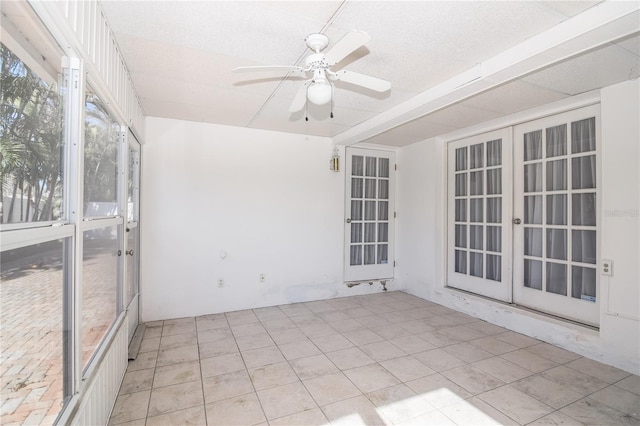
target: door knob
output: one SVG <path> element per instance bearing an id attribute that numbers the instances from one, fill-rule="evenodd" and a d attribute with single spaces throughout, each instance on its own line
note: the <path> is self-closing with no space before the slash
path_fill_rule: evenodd
<path id="1" fill-rule="evenodd" d="M 133 256 L 134 252 L 132 248 L 131 250 L 129 250 L 125 251 L 125 254 L 128 255 Z"/>
<path id="2" fill-rule="evenodd" d="M 520 223 L 521 225 L 521 219 L 519 218 L 514 218 L 513 220 L 513 224 L 519 225 Z"/>
<path id="3" fill-rule="evenodd" d="M 349 218 L 347 218 L 346 221 L 346 223 L 351 223 L 351 219 Z"/>

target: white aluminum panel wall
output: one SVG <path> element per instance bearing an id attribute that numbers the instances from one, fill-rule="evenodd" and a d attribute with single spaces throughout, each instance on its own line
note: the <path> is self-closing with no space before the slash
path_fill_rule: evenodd
<path id="1" fill-rule="evenodd" d="M 107 424 L 123 378 L 127 367 L 128 359 L 128 317 L 119 328 L 107 352 L 96 370 L 93 378 L 83 394 L 81 403 L 70 423 L 72 425 L 103 425 Z"/>
<path id="2" fill-rule="evenodd" d="M 144 114 L 127 69 L 112 32 L 109 27 L 98 0 L 81 0 L 79 1 L 33 2 L 36 11 L 40 13 L 46 11 L 55 22 L 56 26 L 64 26 L 62 33 L 74 40 L 65 40 L 75 48 L 85 62 L 85 67 L 97 92 L 113 108 L 115 113 L 128 125 L 132 128 L 139 138 L 144 139 Z"/>

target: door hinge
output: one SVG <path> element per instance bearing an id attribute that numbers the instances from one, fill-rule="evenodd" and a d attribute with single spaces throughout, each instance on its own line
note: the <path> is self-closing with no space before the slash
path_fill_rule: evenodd
<path id="1" fill-rule="evenodd" d="M 394 211 L 394 218 L 398 217 L 397 216 L 397 212 Z"/>
<path id="2" fill-rule="evenodd" d="M 396 262 L 394 259 L 393 263 L 393 267 L 396 267 Z"/>
<path id="3" fill-rule="evenodd" d="M 394 170 L 397 171 L 397 164 L 394 164 Z"/>

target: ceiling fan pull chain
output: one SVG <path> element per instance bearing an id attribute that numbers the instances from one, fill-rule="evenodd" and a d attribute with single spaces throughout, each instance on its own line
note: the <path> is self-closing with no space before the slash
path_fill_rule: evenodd
<path id="1" fill-rule="evenodd" d="M 332 83 L 329 83 L 331 87 L 331 103 L 330 118 L 333 119 L 334 117 L 333 111 L 334 101 L 334 87 Z"/>

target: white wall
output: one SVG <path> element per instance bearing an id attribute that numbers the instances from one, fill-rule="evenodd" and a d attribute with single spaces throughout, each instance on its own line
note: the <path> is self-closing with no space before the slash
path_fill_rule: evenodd
<path id="1" fill-rule="evenodd" d="M 601 93 L 602 151 L 601 258 L 613 260 L 613 273 L 611 277 L 601 276 L 602 289 L 601 344 L 610 351 L 626 353 L 628 358 L 635 363 L 637 375 L 640 368 L 640 120 L 640 79 L 604 88 Z"/>
<path id="2" fill-rule="evenodd" d="M 397 229 L 397 286 L 411 293 L 462 311 L 502 326 L 558 345 L 637 374 L 640 374 L 640 323 L 638 319 L 640 311 L 640 209 L 640 131 L 638 122 L 640 91 L 638 79 L 606 88 L 601 91 L 602 182 L 601 195 L 601 258 L 614 260 L 614 274 L 609 278 L 602 276 L 600 298 L 601 314 L 599 331 L 553 319 L 506 305 L 445 288 L 446 199 L 444 191 L 446 179 L 445 144 L 441 137 L 417 143 L 401 149 L 398 155 L 399 176 L 397 189 L 399 218 Z M 514 124 L 527 115 L 526 111 L 514 119 Z"/>
<path id="3" fill-rule="evenodd" d="M 381 291 L 379 285 L 348 288 L 343 284 L 344 174 L 329 171 L 329 162 L 332 152 L 331 139 L 325 138 L 149 117 L 146 123 L 147 140 L 142 152 L 141 247 L 141 293 L 143 321 L 182 317 Z M 266 283 L 259 284 L 259 273 L 265 273 Z M 218 288 L 217 279 L 224 279 L 225 288 Z M 225 259 L 220 258 L 220 251 L 228 253 Z"/>

